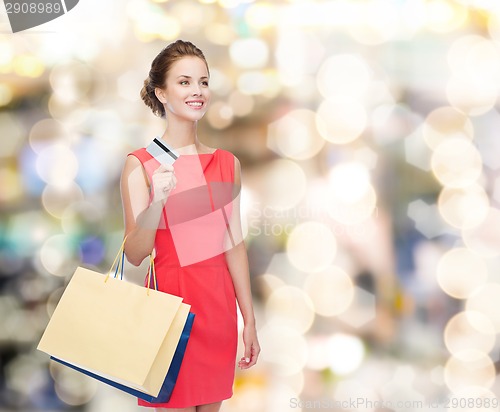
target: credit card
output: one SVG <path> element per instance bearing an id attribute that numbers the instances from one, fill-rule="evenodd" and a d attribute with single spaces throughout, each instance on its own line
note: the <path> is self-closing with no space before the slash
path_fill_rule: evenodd
<path id="1" fill-rule="evenodd" d="M 165 141 L 157 137 L 151 143 L 145 150 L 154 157 L 159 163 L 172 165 L 179 156 L 177 152 L 168 146 Z"/>

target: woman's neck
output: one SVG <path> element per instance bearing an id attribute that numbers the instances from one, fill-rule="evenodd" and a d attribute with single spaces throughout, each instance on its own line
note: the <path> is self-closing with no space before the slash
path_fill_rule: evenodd
<path id="1" fill-rule="evenodd" d="M 181 154 L 197 153 L 201 146 L 197 134 L 197 122 L 184 122 L 170 121 L 162 137 L 162 139 L 166 142 L 173 148 Z"/>

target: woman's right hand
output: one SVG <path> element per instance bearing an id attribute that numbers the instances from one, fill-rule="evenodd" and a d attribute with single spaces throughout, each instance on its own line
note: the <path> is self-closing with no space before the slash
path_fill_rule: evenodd
<path id="1" fill-rule="evenodd" d="M 177 181 L 175 175 L 174 166 L 166 164 L 162 164 L 153 172 L 152 177 L 152 181 L 153 189 L 154 193 L 153 202 L 161 201 L 166 199 L 171 191 L 175 188 Z"/>

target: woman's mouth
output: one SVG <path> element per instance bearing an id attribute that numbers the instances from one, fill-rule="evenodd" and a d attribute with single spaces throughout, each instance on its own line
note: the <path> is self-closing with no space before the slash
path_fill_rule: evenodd
<path id="1" fill-rule="evenodd" d="M 201 101 L 189 101 L 185 103 L 190 107 L 194 109 L 199 109 L 203 107 L 204 103 Z"/>

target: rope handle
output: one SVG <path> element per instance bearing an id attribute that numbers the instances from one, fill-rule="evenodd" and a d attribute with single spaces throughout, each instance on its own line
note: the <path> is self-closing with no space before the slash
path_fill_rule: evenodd
<path id="1" fill-rule="evenodd" d="M 108 280 L 116 264 L 116 267 L 114 273 L 113 278 L 118 278 L 118 270 L 120 270 L 120 280 L 123 280 L 124 260 L 124 248 L 127 236 L 125 236 L 120 248 L 105 278 L 104 282 L 106 283 Z M 153 283 L 155 290 L 158 290 L 156 274 L 153 255 L 151 254 L 149 255 L 150 263 L 147 274 L 147 291 L 148 297 L 151 284 L 151 277 L 153 277 Z M 121 259 L 119 258 L 121 254 Z"/>

